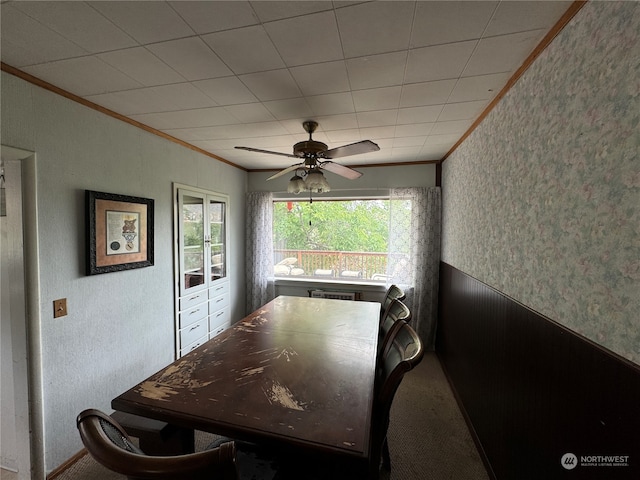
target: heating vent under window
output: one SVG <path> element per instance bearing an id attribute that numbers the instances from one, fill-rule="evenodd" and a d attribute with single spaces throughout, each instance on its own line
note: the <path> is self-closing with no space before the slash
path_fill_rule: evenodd
<path id="1" fill-rule="evenodd" d="M 356 300 L 360 300 L 360 292 L 349 292 L 333 291 L 315 290 L 310 291 L 310 296 L 313 298 L 325 298 L 330 299 L 349 300 L 353 301 Z"/>

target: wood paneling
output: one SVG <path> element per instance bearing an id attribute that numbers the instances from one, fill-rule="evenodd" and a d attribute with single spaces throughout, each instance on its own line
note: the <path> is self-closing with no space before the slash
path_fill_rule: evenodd
<path id="1" fill-rule="evenodd" d="M 639 367 L 520 304 L 488 286 L 445 263 L 441 263 L 440 310 L 436 349 L 460 404 L 493 473 L 498 480 L 557 479 L 640 479 L 640 371 Z M 628 466 L 592 466 L 580 465 L 583 456 L 628 456 Z M 566 452 L 577 455 L 579 465 L 571 471 L 563 468 L 560 461 Z"/>

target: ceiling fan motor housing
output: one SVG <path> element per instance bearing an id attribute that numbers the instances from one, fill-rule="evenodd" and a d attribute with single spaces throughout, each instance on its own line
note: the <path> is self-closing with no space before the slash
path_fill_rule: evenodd
<path id="1" fill-rule="evenodd" d="M 325 143 L 313 140 L 309 140 L 296 143 L 293 147 L 293 154 L 301 158 L 321 156 L 320 154 L 327 151 L 328 147 Z"/>

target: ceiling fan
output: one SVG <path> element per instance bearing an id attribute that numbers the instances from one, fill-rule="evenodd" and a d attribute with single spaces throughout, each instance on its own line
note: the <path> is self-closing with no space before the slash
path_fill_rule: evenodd
<path id="1" fill-rule="evenodd" d="M 308 191 L 320 193 L 330 191 L 330 187 L 320 170 L 326 170 L 349 179 L 357 179 L 363 174 L 351 168 L 331 161 L 333 159 L 380 150 L 379 146 L 370 140 L 366 140 L 330 149 L 325 143 L 313 140 L 312 135 L 319 125 L 314 121 L 305 121 L 302 126 L 309 135 L 309 139 L 296 143 L 293 147 L 293 154 L 282 153 L 247 147 L 238 146 L 234 148 L 250 151 L 303 159 L 303 161 L 290 166 L 271 176 L 266 180 L 272 180 L 293 171 L 297 172 L 289 182 L 288 193 L 299 193 L 303 191 Z"/>

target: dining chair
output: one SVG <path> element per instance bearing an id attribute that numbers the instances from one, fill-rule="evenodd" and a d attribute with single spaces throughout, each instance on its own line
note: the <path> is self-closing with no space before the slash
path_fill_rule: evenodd
<path id="1" fill-rule="evenodd" d="M 386 311 L 394 299 L 403 300 L 406 298 L 406 294 L 401 288 L 394 284 L 392 284 L 387 290 L 381 306 L 380 317 L 381 320 Z"/>
<path id="2" fill-rule="evenodd" d="M 234 442 L 227 442 L 218 447 L 195 453 L 175 456 L 148 456 L 134 444 L 124 429 L 111 417 L 98 409 L 86 409 L 78 415 L 76 422 L 83 443 L 90 455 L 99 463 L 111 471 L 124 475 L 131 480 L 149 480 L 153 479 L 174 480 L 192 479 L 197 480 L 238 480 L 238 475 L 236 464 L 236 450 Z"/>
<path id="3" fill-rule="evenodd" d="M 405 374 L 419 364 L 424 354 L 423 344 L 414 329 L 404 321 L 396 322 L 388 347 L 381 358 L 376 381 L 372 422 L 370 465 L 370 476 L 375 479 L 379 477 L 380 467 L 390 471 L 391 467 L 390 456 L 387 438 L 391 406 L 397 390 Z"/>
<path id="4" fill-rule="evenodd" d="M 397 322 L 402 321 L 409 323 L 412 317 L 410 309 L 399 299 L 394 299 L 386 310 L 381 320 L 379 330 L 377 353 L 378 362 L 384 351 L 388 347 L 393 331 L 393 329 Z"/>

